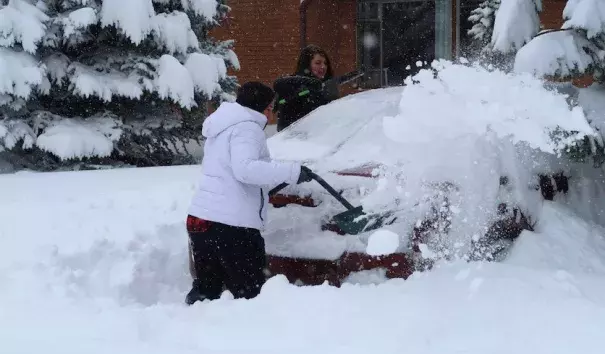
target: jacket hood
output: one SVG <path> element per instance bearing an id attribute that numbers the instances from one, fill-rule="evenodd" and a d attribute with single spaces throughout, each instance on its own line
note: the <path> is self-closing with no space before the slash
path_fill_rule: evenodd
<path id="1" fill-rule="evenodd" d="M 267 123 L 267 119 L 263 114 L 243 106 L 235 102 L 223 102 L 216 111 L 207 117 L 204 122 L 202 128 L 202 135 L 206 138 L 215 137 L 228 128 L 236 124 L 244 122 L 254 122 L 264 129 Z"/>

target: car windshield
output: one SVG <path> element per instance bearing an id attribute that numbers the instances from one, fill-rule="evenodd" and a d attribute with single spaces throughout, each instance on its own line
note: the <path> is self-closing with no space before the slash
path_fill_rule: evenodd
<path id="1" fill-rule="evenodd" d="M 345 152 L 349 156 L 355 156 L 354 165 L 365 162 L 373 162 L 373 157 L 367 153 L 381 147 L 377 143 L 383 135 L 382 130 L 382 118 L 386 116 L 392 116 L 397 114 L 402 91 L 401 87 L 373 90 L 345 97 L 318 108 L 292 125 L 270 138 L 268 144 L 272 155 L 275 159 L 321 162 L 331 163 L 331 167 L 351 167 L 351 158 L 341 159 L 337 156 Z M 367 159 L 359 153 L 366 150 Z"/>

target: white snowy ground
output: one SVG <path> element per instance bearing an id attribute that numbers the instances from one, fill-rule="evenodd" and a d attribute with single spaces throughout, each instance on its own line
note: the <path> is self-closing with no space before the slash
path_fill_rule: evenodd
<path id="1" fill-rule="evenodd" d="M 271 278 L 257 298 L 249 301 L 224 299 L 187 308 L 182 301 L 189 284 L 183 221 L 196 176 L 196 166 L 47 174 L 24 173 L 0 176 L 0 353 L 12 354 L 30 353 L 92 354 L 268 353 L 282 354 L 309 353 L 383 353 L 553 354 L 562 353 L 602 354 L 605 343 L 605 230 L 580 220 L 559 204 L 545 203 L 537 232 L 523 234 L 506 262 L 498 264 L 453 264 L 404 280 L 391 280 L 378 285 L 345 284 L 341 289 L 325 286 L 299 288 L 288 284 L 282 276 Z M 376 275 L 357 279 L 380 281 Z"/>

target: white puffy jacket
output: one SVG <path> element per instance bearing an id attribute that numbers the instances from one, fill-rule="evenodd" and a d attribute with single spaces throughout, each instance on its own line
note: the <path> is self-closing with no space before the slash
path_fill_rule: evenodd
<path id="1" fill-rule="evenodd" d="M 233 226 L 253 228 L 260 230 L 264 230 L 268 203 L 268 191 L 282 182 L 293 184 L 297 182 L 300 172 L 300 163 L 271 161 L 264 131 L 267 121 L 266 117 L 260 113 L 236 103 L 224 102 L 214 113 L 207 117 L 203 125 L 202 133 L 206 140 L 204 146 L 204 155 L 201 167 L 201 176 L 189 209 L 189 214 L 196 217 Z"/>

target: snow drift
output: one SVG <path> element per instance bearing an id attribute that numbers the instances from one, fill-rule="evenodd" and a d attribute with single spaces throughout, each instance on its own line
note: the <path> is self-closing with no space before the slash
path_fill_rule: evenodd
<path id="1" fill-rule="evenodd" d="M 326 285 L 300 288 L 289 284 L 280 275 L 269 280 L 258 298 L 251 300 L 232 300 L 226 293 L 222 300 L 187 307 L 182 303 L 189 284 L 184 218 L 198 167 L 171 167 L 59 173 L 20 173 L 0 176 L 0 188 L 3 198 L 0 207 L 0 282 L 0 342 L 5 353 L 23 354 L 41 351 L 98 354 L 169 353 L 180 354 L 205 353 L 313 353 L 350 354 L 374 352 L 393 354 L 405 351 L 430 354 L 458 351 L 471 354 L 510 353 L 547 354 L 580 351 L 586 354 L 602 353 L 602 329 L 605 325 L 603 228 L 579 218 L 559 203 L 547 203 L 541 215 L 542 224 L 535 233 L 525 233 L 506 261 L 500 264 L 456 263 L 414 275 L 406 281 L 370 279 L 379 285 L 344 284 L 340 290 Z M 362 276 L 351 277 L 351 282 L 363 282 Z"/>

